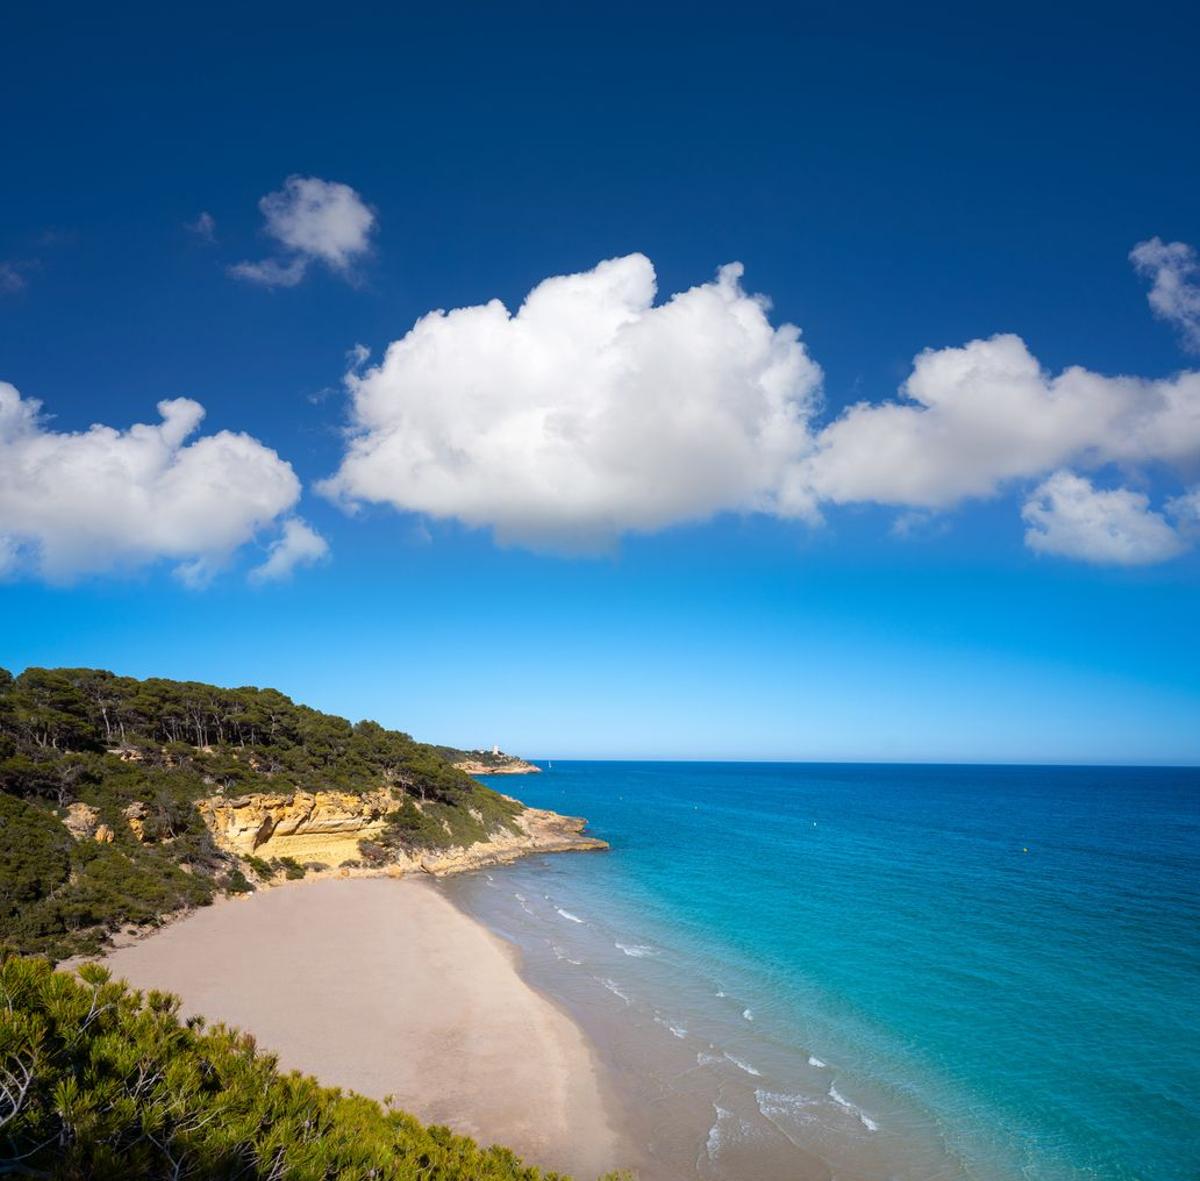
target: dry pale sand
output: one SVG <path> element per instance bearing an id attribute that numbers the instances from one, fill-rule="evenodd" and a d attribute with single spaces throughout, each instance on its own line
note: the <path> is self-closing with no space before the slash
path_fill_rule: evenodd
<path id="1" fill-rule="evenodd" d="M 167 989 L 183 997 L 184 1010 L 247 1029 L 287 1067 L 314 1074 L 320 1081 L 379 1098 L 391 1094 L 397 1104 L 427 1122 L 444 1123 L 485 1143 L 505 1143 L 531 1163 L 589 1178 L 632 1162 L 589 1043 L 574 1022 L 519 977 L 512 949 L 462 913 L 430 884 L 416 880 L 351 879 L 304 882 L 204 909 L 107 958 L 115 974 L 142 988 Z"/>

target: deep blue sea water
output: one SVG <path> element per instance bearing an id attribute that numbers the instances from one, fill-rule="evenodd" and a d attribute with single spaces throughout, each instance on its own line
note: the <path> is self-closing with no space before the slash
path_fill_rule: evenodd
<path id="1" fill-rule="evenodd" d="M 658 1155 L 669 1171 L 686 1159 L 696 1175 L 751 1180 L 804 1173 L 815 1159 L 837 1177 L 1188 1181 L 1200 1176 L 1200 771 L 1185 769 L 557 762 L 542 775 L 490 781 L 533 805 L 586 816 L 611 854 L 547 858 L 476 876 L 456 887 L 460 902 L 521 945 L 534 980 L 584 1017 L 630 1079 L 656 1062 L 641 1105 L 660 1103 Z"/>

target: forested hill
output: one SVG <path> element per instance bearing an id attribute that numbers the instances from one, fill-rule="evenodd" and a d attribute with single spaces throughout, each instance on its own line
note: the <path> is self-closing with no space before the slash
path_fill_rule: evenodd
<path id="1" fill-rule="evenodd" d="M 302 865 L 258 862 L 218 848 L 195 804 L 198 800 L 266 792 L 388 792 L 395 805 L 384 833 L 360 847 L 364 863 L 384 863 L 396 850 L 483 840 L 521 809 L 457 769 L 435 748 L 367 720 L 356 723 L 297 704 L 275 689 L 229 688 L 155 678 L 139 681 L 98 669 L 29 669 L 16 678 L 0 669 L 0 945 L 58 956 L 97 949 L 111 932 L 124 925 L 149 923 L 178 908 L 206 903 L 220 890 L 246 891 L 257 878 L 304 873 Z"/>

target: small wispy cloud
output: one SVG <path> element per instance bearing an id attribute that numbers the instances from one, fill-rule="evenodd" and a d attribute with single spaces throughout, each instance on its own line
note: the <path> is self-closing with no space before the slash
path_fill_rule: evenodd
<path id="1" fill-rule="evenodd" d="M 234 277 L 267 287 L 293 287 L 300 283 L 307 272 L 308 260 L 298 257 L 283 263 L 271 257 L 258 262 L 243 262 L 232 265 L 229 270 Z"/>
<path id="2" fill-rule="evenodd" d="M 1158 236 L 1137 245 L 1131 252 L 1130 259 L 1138 273 L 1151 279 L 1153 284 L 1147 298 L 1156 315 L 1174 325 L 1179 332 L 1185 349 L 1200 353 L 1200 261 L 1194 248 L 1185 242 L 1163 242 Z"/>
<path id="3" fill-rule="evenodd" d="M 288 579 L 297 567 L 323 561 L 329 555 L 329 546 L 325 539 L 305 522 L 296 516 L 284 521 L 281 535 L 270 545 L 266 560 L 250 572 L 249 578 L 252 583 L 260 584 Z"/>
<path id="4" fill-rule="evenodd" d="M 234 277 L 268 287 L 293 287 L 302 281 L 313 263 L 320 263 L 349 281 L 354 277 L 354 265 L 367 254 L 377 220 L 374 212 L 354 189 L 343 183 L 295 175 L 288 178 L 281 189 L 263 197 L 258 204 L 265 218 L 265 232 L 281 246 L 278 254 L 259 261 L 242 261 L 229 268 Z"/>
<path id="5" fill-rule="evenodd" d="M 32 268 L 33 264 L 27 261 L 14 260 L 0 261 L 0 294 L 14 295 L 27 287 L 27 280 L 25 272 Z"/>
<path id="6" fill-rule="evenodd" d="M 216 220 L 208 211 L 203 211 L 192 221 L 184 223 L 184 228 L 203 242 L 212 243 L 216 241 Z"/>

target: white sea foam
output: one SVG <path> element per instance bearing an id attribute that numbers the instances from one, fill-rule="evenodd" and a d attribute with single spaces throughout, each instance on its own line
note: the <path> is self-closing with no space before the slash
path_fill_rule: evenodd
<path id="1" fill-rule="evenodd" d="M 580 966 L 582 961 L 573 958 L 563 949 L 556 945 L 552 944 L 552 949 L 557 959 L 564 961 L 576 966 Z"/>
<path id="2" fill-rule="evenodd" d="M 516 891 L 514 895 L 523 911 L 530 916 L 534 916 L 534 911 L 530 908 L 524 895 Z"/>
<path id="3" fill-rule="evenodd" d="M 745 1137 L 753 1131 L 748 1123 L 733 1112 L 714 1103 L 715 1120 L 709 1131 L 706 1143 L 706 1151 L 709 1161 L 715 1163 L 725 1145 L 732 1140 Z"/>
<path id="4" fill-rule="evenodd" d="M 655 955 L 655 950 L 651 947 L 645 945 L 635 944 L 627 944 L 617 941 L 614 946 L 619 949 L 628 956 L 638 958 L 642 958 Z"/>
<path id="5" fill-rule="evenodd" d="M 742 1013 L 743 1018 L 748 1021 L 754 1021 L 754 1016 L 753 1011 L 749 1008 L 745 1008 Z"/>
<path id="6" fill-rule="evenodd" d="M 715 994 L 717 998 L 725 998 L 729 995 L 723 990 L 719 989 Z"/>
<path id="7" fill-rule="evenodd" d="M 570 912 L 560 907 L 555 907 L 557 913 L 565 919 L 575 923 L 582 924 L 584 920 Z"/>
<path id="8" fill-rule="evenodd" d="M 654 1021 L 664 1027 L 674 1036 L 682 1040 L 687 1037 L 687 1029 L 681 1025 L 672 1023 L 660 1016 L 655 1015 Z"/>
<path id="9" fill-rule="evenodd" d="M 723 1141 L 722 1120 L 732 1118 L 732 1113 L 713 1103 L 716 1118 L 709 1131 L 706 1141 L 706 1152 L 710 1162 L 715 1162 L 719 1154 Z"/>
<path id="10" fill-rule="evenodd" d="M 756 1077 L 761 1077 L 761 1072 L 745 1061 L 727 1052 L 722 1055 L 731 1063 L 746 1073 Z"/>
<path id="11" fill-rule="evenodd" d="M 830 1099 L 840 1107 L 856 1116 L 867 1130 L 873 1132 L 878 1131 L 878 1124 L 861 1108 L 846 1098 L 838 1092 L 835 1086 L 831 1085 L 828 1093 Z"/>
<path id="12" fill-rule="evenodd" d="M 720 1064 L 723 1060 L 722 1056 L 703 1051 L 697 1052 L 697 1066 L 715 1065 Z"/>
<path id="13" fill-rule="evenodd" d="M 797 1127 L 815 1122 L 818 1118 L 816 1108 L 823 1100 L 810 1096 L 769 1091 L 760 1087 L 755 1092 L 756 1103 L 762 1116 L 778 1129 L 790 1141 L 799 1146 L 808 1136 Z"/>
<path id="14" fill-rule="evenodd" d="M 608 978 L 604 978 L 601 982 L 606 989 L 621 999 L 627 1004 L 631 1003 L 631 998 L 614 981 Z"/>
<path id="15" fill-rule="evenodd" d="M 815 1056 L 810 1055 L 808 1059 L 809 1065 L 819 1068 L 823 1068 L 827 1067 L 827 1063 Z"/>
<path id="16" fill-rule="evenodd" d="M 770 1091 L 759 1087 L 755 1092 L 756 1101 L 760 1111 L 766 1118 L 774 1119 L 782 1117 L 800 1118 L 804 1123 L 816 1118 L 813 1108 L 822 1101 L 817 1098 L 805 1095 Z"/>

